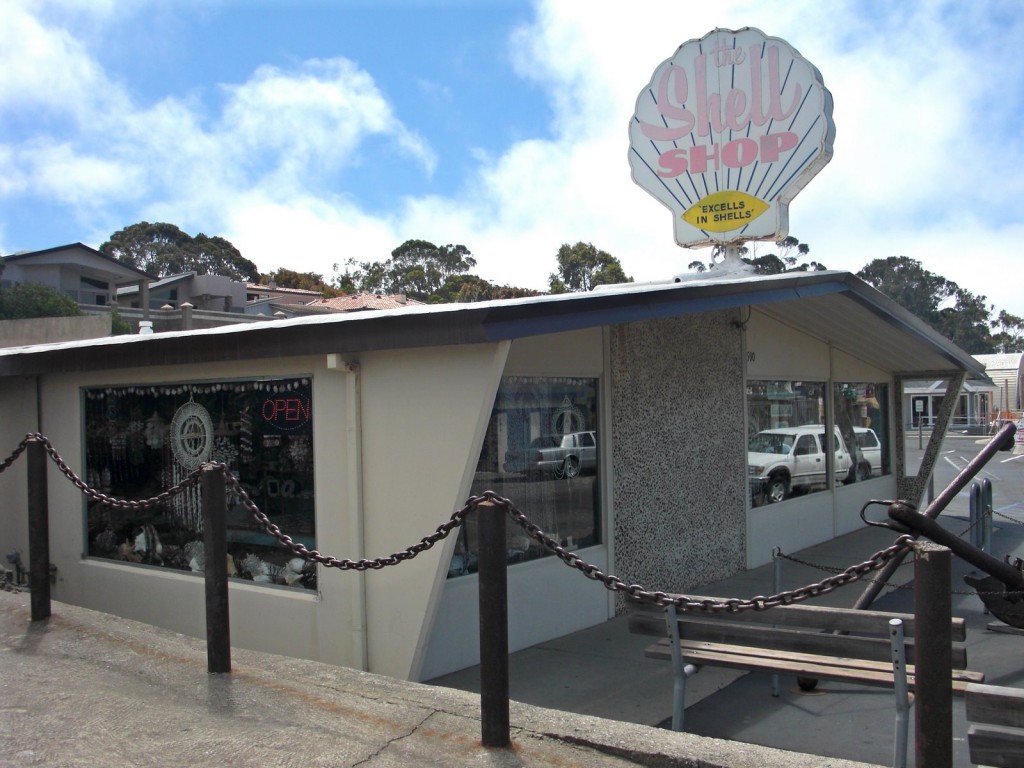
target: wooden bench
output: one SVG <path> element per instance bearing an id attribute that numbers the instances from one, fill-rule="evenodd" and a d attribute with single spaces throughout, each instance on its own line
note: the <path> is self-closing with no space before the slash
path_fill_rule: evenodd
<path id="1" fill-rule="evenodd" d="M 969 684 L 966 689 L 966 716 L 969 723 L 968 738 L 970 757 L 973 764 L 1005 768 L 1024 768 L 1024 689 L 978 684 Z"/>
<path id="2" fill-rule="evenodd" d="M 894 675 L 894 645 L 890 636 L 892 619 L 901 619 L 905 645 L 905 668 L 907 687 L 914 688 L 913 648 L 914 615 L 876 611 L 823 607 L 803 604 L 776 607 L 763 611 L 724 613 L 693 611 L 676 613 L 674 607 L 666 608 L 630 601 L 628 621 L 630 632 L 662 638 L 645 649 L 647 657 L 672 661 L 674 678 L 673 730 L 682 730 L 686 679 L 705 665 L 794 675 L 805 689 L 813 688 L 814 680 L 825 679 L 897 688 L 902 683 Z M 985 681 L 982 673 L 967 671 L 965 620 L 956 618 L 951 620 L 953 691 L 962 694 L 968 685 Z M 898 719 L 910 703 L 897 697 Z M 721 598 L 692 598 L 698 600 Z"/>

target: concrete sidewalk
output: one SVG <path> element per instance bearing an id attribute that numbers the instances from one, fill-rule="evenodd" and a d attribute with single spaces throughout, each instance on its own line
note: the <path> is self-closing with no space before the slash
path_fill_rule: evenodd
<path id="1" fill-rule="evenodd" d="M 208 675 L 204 641 L 56 602 L 49 620 L 30 623 L 28 594 L 0 592 L 0 766 L 122 767 L 127 766 L 238 766 L 266 768 L 273 766 L 492 766 L 496 768 L 530 766 L 610 768 L 635 765 L 758 768 L 768 765 L 856 767 L 864 764 L 795 754 L 515 703 L 511 710 L 513 746 L 507 750 L 480 747 L 479 697 L 464 691 L 406 682 L 328 665 L 234 649 L 232 674 Z"/>

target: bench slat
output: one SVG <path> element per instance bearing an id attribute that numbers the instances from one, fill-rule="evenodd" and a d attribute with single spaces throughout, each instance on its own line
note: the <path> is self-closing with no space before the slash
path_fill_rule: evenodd
<path id="1" fill-rule="evenodd" d="M 968 688 L 966 702 L 966 716 L 969 721 L 1016 728 L 1024 728 L 1024 690 L 992 685 L 978 685 Z M 1018 734 L 1018 738 L 1024 740 L 1024 734 Z"/>
<path id="2" fill-rule="evenodd" d="M 770 628 L 749 624 L 735 624 L 689 618 L 680 621 L 680 633 L 684 639 L 755 647 L 780 651 L 800 652 L 831 656 L 848 656 L 885 662 L 891 667 L 892 655 L 887 625 L 885 636 L 866 637 L 855 635 L 840 635 L 814 630 L 810 631 L 786 628 Z M 964 669 L 967 665 L 967 651 L 963 645 L 952 645 L 951 660 L 953 668 Z M 914 663 L 914 647 L 912 643 L 906 643 L 907 663 Z M 662 638 L 666 634 L 663 621 Z"/>
<path id="3" fill-rule="evenodd" d="M 759 651 L 755 648 L 718 645 L 707 643 L 680 641 L 681 651 L 684 662 L 700 665 L 719 666 L 737 669 L 758 670 L 790 674 L 803 677 L 829 679 L 889 687 L 893 685 L 892 665 L 861 659 L 812 654 Z M 963 693 L 968 684 L 979 682 L 984 679 L 983 673 L 960 670 L 955 670 L 952 677 L 952 685 L 955 692 Z M 668 639 L 646 647 L 645 652 L 646 657 L 668 660 L 672 657 Z M 912 687 L 914 683 L 913 668 L 908 666 L 908 684 Z"/>
<path id="4" fill-rule="evenodd" d="M 870 610 L 850 609 L 797 604 L 776 607 L 762 611 L 747 610 L 735 613 L 716 613 L 704 611 L 689 611 L 680 613 L 680 621 L 699 620 L 808 628 L 865 634 L 879 634 L 887 636 L 889 620 L 895 618 L 903 620 L 905 638 L 913 637 L 915 627 L 913 615 Z M 646 603 L 633 602 L 629 604 L 629 624 L 631 632 L 659 636 L 664 634 L 664 608 Z M 962 643 L 966 638 L 966 624 L 964 618 L 952 618 L 951 623 L 951 636 L 953 641 Z M 722 600 L 700 596 L 691 596 L 696 600 Z"/>
<path id="5" fill-rule="evenodd" d="M 1024 768 L 1024 741 L 1019 731 L 986 725 L 970 725 L 968 732 L 968 743 L 971 762 L 978 765 L 995 766 L 999 768 Z"/>

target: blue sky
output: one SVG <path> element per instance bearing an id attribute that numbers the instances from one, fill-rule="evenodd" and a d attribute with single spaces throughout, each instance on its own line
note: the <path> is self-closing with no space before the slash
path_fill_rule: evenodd
<path id="1" fill-rule="evenodd" d="M 1016 315 L 1024 315 L 1020 260 L 1024 184 L 1022 15 L 1015 0 L 969 2 L 695 2 L 636 0 L 632 3 L 390 0 L 260 0 L 0 0 L 6 43 L 0 50 L 0 254 L 81 241 L 96 247 L 114 231 L 141 220 L 173 222 L 189 233 L 226 236 L 264 272 L 283 267 L 329 276 L 348 259 L 383 260 L 406 238 L 465 244 L 478 259 L 477 274 L 496 282 L 544 289 L 559 245 L 583 240 L 613 253 L 636 280 L 668 279 L 709 254 L 675 246 L 670 213 L 632 181 L 627 160 L 628 126 L 639 92 L 679 45 L 714 29 L 753 26 L 787 41 L 819 69 L 835 103 L 834 159 L 790 204 L 790 233 L 811 245 L 811 256 L 834 269 L 856 270 L 875 258 L 904 254 Z"/>

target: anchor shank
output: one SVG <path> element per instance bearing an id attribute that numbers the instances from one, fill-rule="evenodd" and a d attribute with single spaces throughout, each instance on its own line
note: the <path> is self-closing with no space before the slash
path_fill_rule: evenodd
<path id="1" fill-rule="evenodd" d="M 926 514 L 920 514 L 910 505 L 895 501 L 888 509 L 889 517 L 910 529 L 915 534 L 924 536 L 935 543 L 946 547 L 959 557 L 1002 582 L 1011 590 L 1020 590 L 1024 585 L 1024 575 L 1015 567 L 991 556 L 951 533 Z"/>

